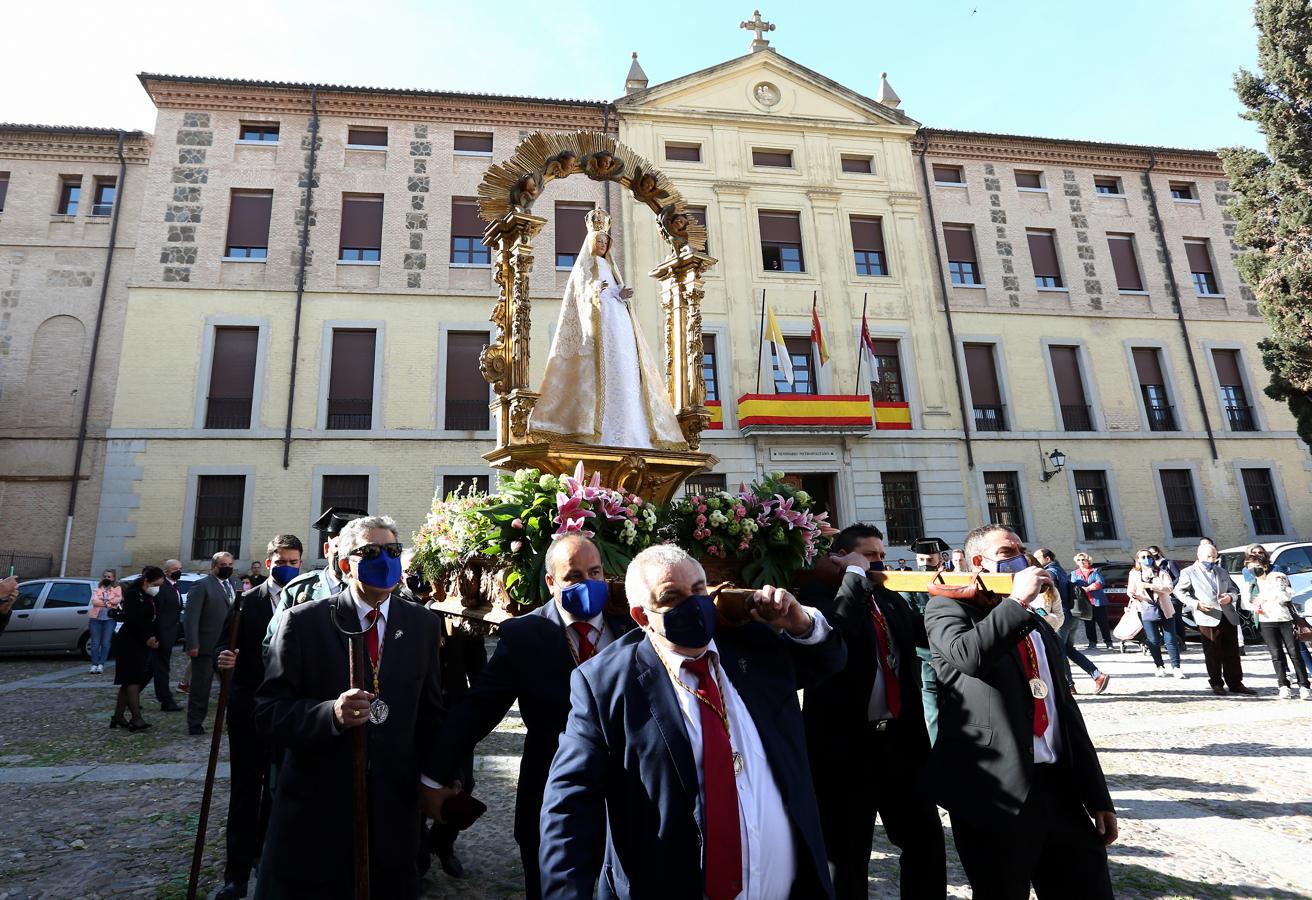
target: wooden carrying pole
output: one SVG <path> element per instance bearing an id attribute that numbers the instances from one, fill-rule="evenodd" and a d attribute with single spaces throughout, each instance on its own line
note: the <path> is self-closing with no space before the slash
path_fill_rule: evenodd
<path id="1" fill-rule="evenodd" d="M 366 727 L 360 726 L 352 729 L 352 756 L 354 835 L 353 845 L 355 885 L 354 897 L 358 900 L 370 900 L 369 830 L 367 774 Z M 361 667 L 365 658 L 362 634 L 352 634 L 348 641 L 348 661 L 350 669 L 350 688 L 355 689 L 366 689 Z"/>
<path id="2" fill-rule="evenodd" d="M 220 671 L 220 684 L 206 775 L 188 883 L 187 900 L 195 900 L 197 892 L 207 827 L 207 822 L 211 804 L 231 680 L 236 668 Z M 236 650 L 243 601 L 240 597 L 236 600 L 228 637 L 227 649 Z"/>

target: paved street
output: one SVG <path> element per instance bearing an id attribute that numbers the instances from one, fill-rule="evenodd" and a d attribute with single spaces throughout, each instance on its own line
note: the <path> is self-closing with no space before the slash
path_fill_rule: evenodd
<path id="1" fill-rule="evenodd" d="M 1312 741 L 1312 702 L 1280 701 L 1264 648 L 1251 648 L 1243 663 L 1259 699 L 1217 698 L 1209 693 L 1196 645 L 1187 655 L 1188 681 L 1157 680 L 1145 656 L 1098 653 L 1094 660 L 1114 677 L 1108 694 L 1079 698 L 1103 760 L 1121 821 L 1122 837 L 1111 853 L 1117 898 L 1312 898 Z M 0 662 L 0 884 L 0 898 L 183 897 L 209 739 L 187 737 L 181 714 L 162 715 L 153 700 L 145 705 L 154 729 L 135 735 L 106 727 L 114 696 L 111 675 L 92 676 L 70 659 L 7 659 Z M 458 845 L 470 876 L 456 883 L 435 870 L 426 881 L 428 898 L 510 898 L 518 895 L 519 859 L 509 836 L 514 777 L 522 736 L 521 721 L 513 714 L 479 750 L 479 794 L 492 808 Z M 221 871 L 226 782 L 219 781 L 204 872 L 211 891 Z M 896 898 L 892 850 L 881 838 L 871 865 L 871 897 Z M 950 858 L 951 895 L 969 897 L 960 867 Z M 1092 690 L 1080 673 L 1079 689 Z"/>

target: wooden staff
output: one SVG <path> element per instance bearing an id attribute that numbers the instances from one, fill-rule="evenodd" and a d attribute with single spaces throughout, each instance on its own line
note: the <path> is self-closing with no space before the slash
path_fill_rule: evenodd
<path id="1" fill-rule="evenodd" d="M 219 670 L 220 684 L 210 750 L 199 818 L 190 871 L 187 894 L 187 900 L 195 900 L 202 861 L 208 818 L 212 799 L 217 763 L 222 741 L 222 735 L 231 678 L 235 670 L 235 665 L 233 669 Z M 242 599 L 240 595 L 235 602 L 231 625 L 229 629 L 227 649 L 236 650 L 241 615 Z"/>
<path id="2" fill-rule="evenodd" d="M 352 729 L 352 755 L 354 830 L 354 854 L 355 900 L 369 900 L 370 892 L 369 833 L 368 810 L 366 728 L 361 726 Z M 348 643 L 348 662 L 350 669 L 350 688 L 355 689 L 365 689 L 361 666 L 365 655 L 363 649 L 363 634 L 351 634 Z"/>

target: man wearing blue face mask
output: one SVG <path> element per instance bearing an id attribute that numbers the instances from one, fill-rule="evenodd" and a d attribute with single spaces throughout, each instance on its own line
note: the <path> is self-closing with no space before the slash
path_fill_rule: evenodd
<path id="1" fill-rule="evenodd" d="M 1192 612 L 1202 638 L 1205 663 L 1212 691 L 1217 694 L 1255 695 L 1256 691 L 1244 685 L 1239 649 L 1239 624 L 1238 603 L 1241 592 L 1228 572 L 1219 564 L 1217 549 L 1210 541 L 1199 545 L 1196 562 L 1182 570 L 1174 588 L 1173 596 Z"/>
<path id="2" fill-rule="evenodd" d="M 552 600 L 529 614 L 502 623 L 497 647 L 487 666 L 449 713 L 439 742 L 437 770 L 439 782 L 449 784 L 460 776 L 464 761 L 475 745 L 493 731 L 516 701 L 527 732 L 519 773 L 513 834 L 519 845 L 525 877 L 525 896 L 531 900 L 542 897 L 538 873 L 539 815 L 548 772 L 570 709 L 570 677 L 573 671 L 607 649 L 635 626 L 631 617 L 605 613 L 608 592 L 599 549 L 585 537 L 575 534 L 555 539 L 545 558 L 546 581 Z"/>
<path id="3" fill-rule="evenodd" d="M 665 543 L 638 553 L 627 570 L 625 586 L 632 618 L 642 627 L 572 674 L 569 721 L 552 764 L 541 815 L 541 871 L 543 895 L 552 898 L 708 898 L 712 900 L 833 897 L 796 691 L 840 671 L 846 655 L 841 639 L 819 612 L 801 605 L 787 590 L 767 586 L 755 592 L 749 605 L 753 621 L 737 627 L 719 626 L 702 566 L 679 547 Z"/>

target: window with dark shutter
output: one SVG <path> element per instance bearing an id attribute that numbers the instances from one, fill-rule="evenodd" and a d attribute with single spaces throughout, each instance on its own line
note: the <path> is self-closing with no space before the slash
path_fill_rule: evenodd
<path id="1" fill-rule="evenodd" d="M 972 229 L 968 226 L 958 226 L 944 225 L 944 237 L 947 251 L 949 271 L 953 285 L 978 285 L 982 283 L 978 267 Z"/>
<path id="2" fill-rule="evenodd" d="M 477 201 L 469 198 L 453 198 L 451 220 L 451 250 L 450 263 L 458 265 L 490 265 L 490 250 L 482 241 L 483 227 L 478 215 Z"/>
<path id="3" fill-rule="evenodd" d="M 348 127 L 348 135 L 347 144 L 348 148 L 364 148 L 371 149 L 386 148 L 388 143 L 388 132 L 386 128 L 358 127 Z"/>
<path id="4" fill-rule="evenodd" d="M 1055 239 L 1052 231 L 1027 231 L 1027 239 L 1036 286 L 1040 288 L 1063 288 L 1063 282 L 1055 244 Z"/>
<path id="5" fill-rule="evenodd" d="M 1014 174 L 1017 187 L 1022 190 L 1042 190 L 1043 188 L 1041 173 L 1036 171 L 1028 171 L 1016 170 Z"/>
<path id="6" fill-rule="evenodd" d="M 1095 194 L 1106 196 L 1117 196 L 1122 195 L 1122 191 L 1120 179 L 1115 177 L 1094 177 Z"/>
<path id="7" fill-rule="evenodd" d="M 556 265 L 559 269 L 572 267 L 587 236 L 586 216 L 595 206 L 591 203 L 578 203 L 556 202 L 555 207 L 555 241 Z"/>
<path id="8" fill-rule="evenodd" d="M 454 136 L 454 151 L 459 154 L 467 154 L 490 155 L 493 151 L 493 134 L 478 132 L 457 132 Z"/>
<path id="9" fill-rule="evenodd" d="M 717 347 L 716 334 L 703 332 L 703 361 L 702 365 L 707 401 L 719 401 L 718 378 Z"/>
<path id="10" fill-rule="evenodd" d="M 876 217 L 851 216 L 850 226 L 854 250 L 856 275 L 884 276 L 888 274 L 882 230 L 882 220 Z"/>
<path id="11" fill-rule="evenodd" d="M 380 262 L 383 209 L 383 195 L 344 194 L 342 202 L 342 217 L 339 248 L 339 260 L 351 262 Z"/>
<path id="12" fill-rule="evenodd" d="M 96 177 L 94 187 L 92 216 L 106 217 L 111 216 L 117 190 L 116 177 Z"/>
<path id="13" fill-rule="evenodd" d="M 272 191 L 233 190 L 231 194 L 225 257 L 235 259 L 266 259 L 271 215 Z"/>
<path id="14" fill-rule="evenodd" d="M 58 204 L 55 215 L 75 216 L 79 205 L 81 189 L 81 176 L 61 176 Z"/>
<path id="15" fill-rule="evenodd" d="M 270 143 L 277 143 L 279 139 L 280 127 L 278 123 L 254 122 L 240 124 L 238 141 L 247 142 Z"/>
<path id="16" fill-rule="evenodd" d="M 701 162 L 701 145 L 697 143 L 684 143 L 666 142 L 665 147 L 665 159 L 669 161 L 690 162 Z"/>
<path id="17" fill-rule="evenodd" d="M 1084 540 L 1115 540 L 1117 535 L 1110 504 L 1105 471 L 1082 470 L 1074 473 L 1078 504 Z"/>
<path id="18" fill-rule="evenodd" d="M 1249 432 L 1258 430 L 1252 408 L 1248 401 L 1241 371 L 1239 351 L 1232 349 L 1212 349 L 1213 361 L 1221 396 L 1221 405 L 1226 417 L 1229 430 Z"/>
<path id="19" fill-rule="evenodd" d="M 773 367 L 774 394 L 817 394 L 817 387 L 814 376 L 813 347 L 809 337 L 785 337 L 785 344 L 791 360 L 794 379 L 793 384 L 788 383 L 778 365 L 778 360 L 772 355 Z"/>
<path id="20" fill-rule="evenodd" d="M 873 162 L 871 157 L 867 156 L 842 155 L 840 160 L 842 172 L 852 174 L 873 174 Z"/>
<path id="21" fill-rule="evenodd" d="M 472 332 L 452 331 L 447 335 L 447 354 L 445 370 L 445 429 L 461 431 L 482 431 L 489 429 L 489 386 L 479 370 L 479 357 L 489 338 L 487 332 L 479 331 Z"/>
<path id="22" fill-rule="evenodd" d="M 1260 536 L 1280 535 L 1285 533 L 1273 481 L 1271 470 L 1266 468 L 1246 468 L 1241 470 L 1241 475 L 1245 494 L 1255 533 Z"/>
<path id="23" fill-rule="evenodd" d="M 761 211 L 757 214 L 761 234 L 763 266 L 766 271 L 804 272 L 799 212 Z"/>
<path id="24" fill-rule="evenodd" d="M 331 430 L 366 430 L 372 428 L 374 376 L 376 345 L 376 332 L 371 329 L 335 329 L 332 336 L 331 363 L 326 427 Z"/>
<path id="25" fill-rule="evenodd" d="M 5 204 L 9 182 L 9 172 L 0 172 L 0 212 L 4 211 Z"/>
<path id="26" fill-rule="evenodd" d="M 967 344 L 963 347 L 974 414 L 975 431 L 1008 431 L 1002 402 L 996 366 L 994 344 Z"/>
<path id="27" fill-rule="evenodd" d="M 1179 201 L 1196 201 L 1197 197 L 1193 182 L 1170 182 L 1170 194 L 1173 199 Z"/>
<path id="28" fill-rule="evenodd" d="M 688 206 L 686 210 L 688 217 L 701 225 L 707 232 L 706 248 L 705 252 L 710 253 L 710 247 L 709 232 L 707 224 L 707 210 L 705 206 Z"/>
<path id="29" fill-rule="evenodd" d="M 205 429 L 246 429 L 250 427 L 259 334 L 259 329 L 254 327 L 215 327 L 209 389 L 207 399 Z"/>
<path id="30" fill-rule="evenodd" d="M 1193 284 L 1198 295 L 1205 296 L 1219 293 L 1217 281 L 1212 267 L 1210 251 L 1210 242 L 1205 239 L 1186 239 L 1185 244 L 1186 254 L 1190 269 Z"/>
<path id="31" fill-rule="evenodd" d="M 705 473 L 688 477 L 683 484 L 682 495 L 686 497 L 697 495 L 703 495 L 713 492 L 722 492 L 727 490 L 727 478 L 725 474 Z"/>
<path id="32" fill-rule="evenodd" d="M 1071 346 L 1050 346 L 1049 351 L 1053 374 L 1056 385 L 1063 426 L 1068 431 L 1093 431 L 1090 412 L 1081 377 L 1078 348 Z"/>
<path id="33" fill-rule="evenodd" d="M 246 475 L 202 475 L 197 477 L 197 489 L 191 558 L 195 560 L 209 560 L 215 553 L 226 552 L 240 558 Z"/>
<path id="34" fill-rule="evenodd" d="M 1160 362 L 1160 351 L 1156 348 L 1134 348 L 1132 352 L 1141 395 L 1150 430 L 1155 431 L 1174 431 L 1178 429 L 1166 389 L 1165 381 Z"/>
<path id="35" fill-rule="evenodd" d="M 1139 292 L 1144 290 L 1135 250 L 1135 240 L 1132 234 L 1108 234 L 1108 244 L 1118 288 L 1121 292 Z"/>
<path id="36" fill-rule="evenodd" d="M 964 184 L 963 169 L 958 166 L 934 165 L 932 168 L 935 184 L 952 185 L 959 185 Z"/>
<path id="37" fill-rule="evenodd" d="M 1162 469 L 1160 473 L 1160 481 L 1167 513 L 1168 523 L 1173 539 L 1201 537 L 1203 533 L 1194 488 L 1191 469 Z"/>
<path id="38" fill-rule="evenodd" d="M 889 546 L 907 546 L 923 535 L 923 524 L 917 474 L 913 472 L 882 472 L 881 480 L 887 536 Z"/>
<path id="39" fill-rule="evenodd" d="M 873 350 L 871 357 L 871 395 L 875 402 L 901 403 L 905 402 L 905 393 L 900 368 L 900 360 L 897 340 L 885 339 L 872 340 Z"/>
<path id="40" fill-rule="evenodd" d="M 792 150 L 781 150 L 753 149 L 752 154 L 753 165 L 759 167 L 772 167 L 791 168 L 793 164 Z"/>
<path id="41" fill-rule="evenodd" d="M 477 493 L 487 494 L 489 490 L 489 476 L 485 474 L 470 474 L 466 475 L 443 475 L 442 492 L 444 497 L 448 497 L 457 492 L 464 494 L 472 490 Z"/>
<path id="42" fill-rule="evenodd" d="M 369 475 L 360 474 L 322 475 L 321 492 L 321 509 L 339 508 L 346 509 L 369 510 Z"/>
<path id="43" fill-rule="evenodd" d="M 1024 541 L 1028 540 L 1021 501 L 1018 476 L 1015 472 L 987 472 L 983 473 L 989 517 L 987 521 L 1002 525 L 1014 532 Z"/>

